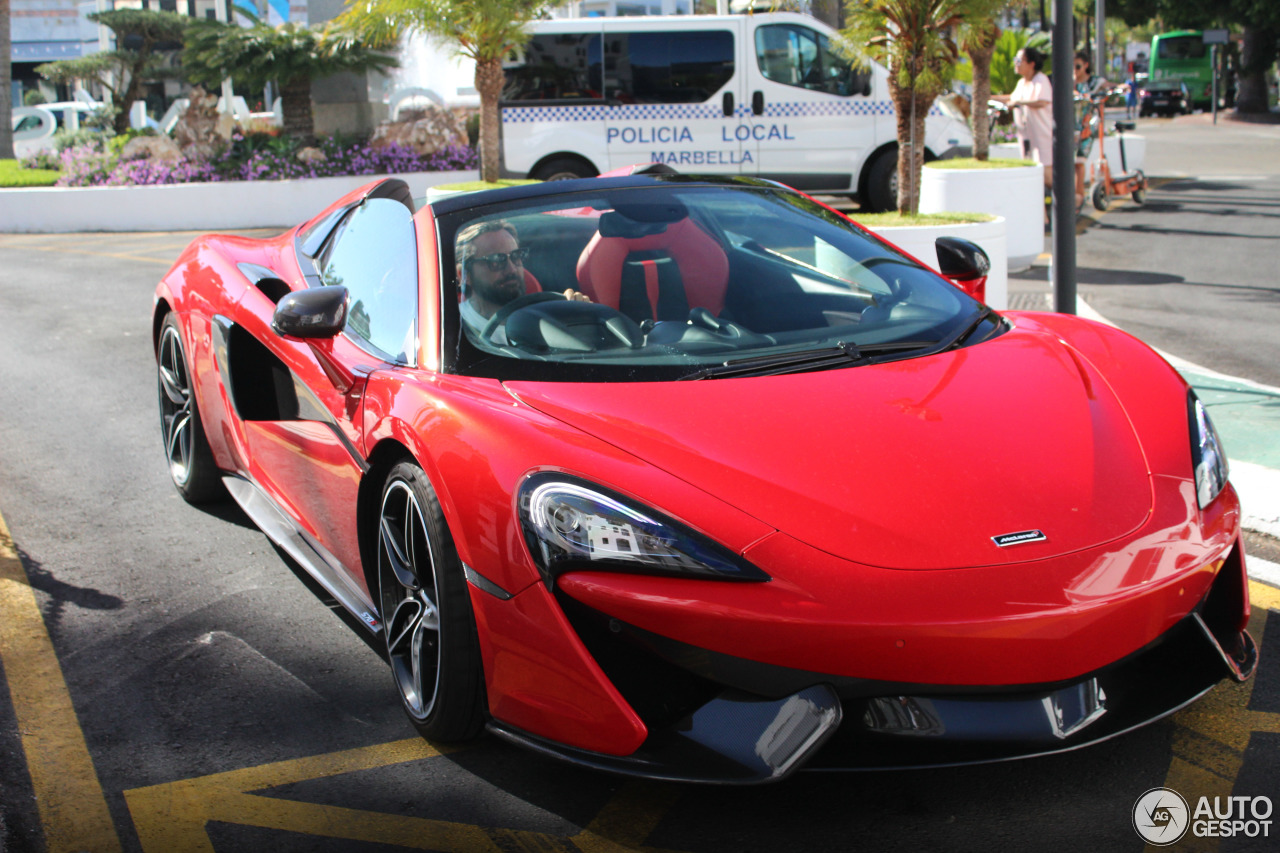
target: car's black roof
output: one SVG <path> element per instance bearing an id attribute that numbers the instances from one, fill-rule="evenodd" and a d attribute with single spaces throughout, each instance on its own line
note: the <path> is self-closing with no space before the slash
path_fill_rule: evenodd
<path id="1" fill-rule="evenodd" d="M 768 187 L 776 189 L 786 189 L 783 185 L 767 180 L 745 176 L 715 176 L 666 173 L 603 178 L 597 177 L 526 184 L 497 189 L 456 194 L 434 202 L 430 205 L 436 214 L 447 214 L 473 207 L 508 201 L 620 188 L 649 187 L 674 184 L 725 187 Z"/>

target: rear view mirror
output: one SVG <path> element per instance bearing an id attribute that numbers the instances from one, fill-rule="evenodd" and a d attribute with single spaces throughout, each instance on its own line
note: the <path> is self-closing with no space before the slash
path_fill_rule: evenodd
<path id="1" fill-rule="evenodd" d="M 341 286 L 322 286 L 289 293 L 280 299 L 273 316 L 272 327 L 278 334 L 300 339 L 321 339 L 333 337 L 344 329 L 347 316 L 348 290 Z"/>

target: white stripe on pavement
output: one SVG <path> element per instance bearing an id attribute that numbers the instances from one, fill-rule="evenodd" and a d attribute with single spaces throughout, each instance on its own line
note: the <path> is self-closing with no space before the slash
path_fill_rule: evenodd
<path id="1" fill-rule="evenodd" d="M 1280 471 L 1243 461 L 1230 459 L 1230 480 L 1240 497 L 1244 526 L 1248 529 L 1280 538 Z"/>
<path id="2" fill-rule="evenodd" d="M 1275 563 L 1251 556 L 1246 555 L 1248 574 L 1250 578 L 1280 588 L 1280 564 Z"/>

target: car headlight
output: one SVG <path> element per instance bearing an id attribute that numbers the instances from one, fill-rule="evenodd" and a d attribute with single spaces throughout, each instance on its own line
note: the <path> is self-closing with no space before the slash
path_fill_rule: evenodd
<path id="1" fill-rule="evenodd" d="M 1188 402 L 1193 468 L 1199 508 L 1203 509 L 1213 501 L 1226 485 L 1229 474 L 1227 458 L 1222 448 L 1221 441 L 1204 405 L 1192 390 L 1188 395 Z"/>
<path id="2" fill-rule="evenodd" d="M 526 479 L 518 493 L 518 507 L 524 535 L 531 553 L 549 585 L 558 576 L 573 570 L 605 570 L 731 581 L 768 581 L 770 576 L 710 539 L 656 512 L 636 506 L 602 488 L 558 474 L 539 474 Z"/>

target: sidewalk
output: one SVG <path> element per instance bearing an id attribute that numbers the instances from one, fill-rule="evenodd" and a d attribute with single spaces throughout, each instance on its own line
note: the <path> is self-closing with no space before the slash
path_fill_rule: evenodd
<path id="1" fill-rule="evenodd" d="M 1280 538 L 1280 439 L 1280 389 L 1218 373 L 1161 350 L 1162 355 L 1188 380 L 1209 410 L 1229 457 L 1232 484 L 1240 495 L 1245 529 Z M 1013 310 L 1052 310 L 1052 290 L 1048 282 L 1048 254 L 1042 254 L 1030 271 L 1009 278 L 1009 308 Z M 1280 565 L 1249 557 L 1249 572 L 1255 578 L 1280 587 Z M 1077 303 L 1080 316 L 1115 325 L 1092 309 L 1085 300 L 1088 294 L 1079 294 Z M 1046 236 L 1046 249 L 1052 245 Z"/>

